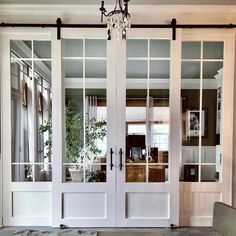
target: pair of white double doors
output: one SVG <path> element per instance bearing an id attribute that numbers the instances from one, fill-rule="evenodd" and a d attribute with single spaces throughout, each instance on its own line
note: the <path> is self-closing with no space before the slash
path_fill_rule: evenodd
<path id="1" fill-rule="evenodd" d="M 55 31 L 25 33 L 26 29 L 20 34 L 4 34 L 3 41 L 4 48 L 3 75 L 3 108 L 4 112 L 3 127 L 4 138 L 3 142 L 4 192 L 4 225 L 51 225 L 56 227 L 62 224 L 73 227 L 167 227 L 171 224 L 179 225 L 179 186 L 180 126 L 180 63 L 181 39 L 178 31 L 176 42 L 171 40 L 171 30 L 150 30 L 144 29 L 130 30 L 127 41 L 117 41 L 115 34 L 110 41 L 105 40 L 106 30 L 86 29 L 75 30 L 66 29 L 62 30 L 62 39 L 58 41 Z M 50 163 L 41 156 L 42 151 L 37 140 L 39 124 L 49 115 L 52 102 L 52 158 Z M 82 122 L 82 132 L 73 143 L 72 149 L 79 150 L 79 155 L 69 158 L 67 142 L 72 140 L 73 129 L 77 129 L 81 122 L 72 124 L 66 113 L 68 106 Z M 24 155 L 21 160 L 15 160 L 13 150 L 23 153 L 18 147 L 14 149 L 12 141 L 16 136 L 24 139 L 30 157 Z M 20 98 L 17 105 L 21 113 L 14 113 L 15 84 L 19 84 Z M 45 78 L 48 78 L 45 89 L 41 88 L 37 83 Z M 24 125 L 26 120 L 13 114 L 27 114 L 29 126 Z M 91 143 L 94 139 L 93 152 L 88 148 Z M 17 134 L 13 127 L 22 121 L 22 125 L 17 126 Z M 22 85 L 23 81 L 28 84 L 27 88 Z M 68 131 L 69 125 L 73 125 L 72 130 Z M 30 129 L 29 138 L 25 132 Z M 42 109 L 46 115 L 41 117 Z M 92 138 L 95 132 L 98 138 Z M 27 145 L 30 136 L 31 145 Z M 26 127 L 26 131 L 20 128 Z M 98 128 L 93 129 L 98 124 Z"/>
<path id="2" fill-rule="evenodd" d="M 171 30 L 130 30 L 127 41 L 117 41 L 115 34 L 110 41 L 105 41 L 106 31 L 90 29 L 87 30 L 62 30 L 62 41 L 55 40 L 52 49 L 55 58 L 52 84 L 53 104 L 53 111 L 52 115 L 53 127 L 53 226 L 64 224 L 69 226 L 96 227 L 167 227 L 171 224 L 179 225 L 179 212 L 178 163 L 180 144 L 179 134 L 180 126 L 180 59 L 180 39 L 176 41 L 171 41 Z M 67 149 L 64 144 L 66 135 L 64 109 L 71 101 L 76 104 L 78 110 L 82 112 L 85 128 L 88 120 L 95 118 L 96 122 L 105 121 L 107 131 L 106 136 L 96 143 L 99 153 L 95 159 L 85 157 L 80 165 L 83 169 L 84 178 L 77 180 L 73 180 L 69 172 L 73 165 L 66 157 Z M 84 128 L 84 146 L 86 146 L 88 131 Z"/>

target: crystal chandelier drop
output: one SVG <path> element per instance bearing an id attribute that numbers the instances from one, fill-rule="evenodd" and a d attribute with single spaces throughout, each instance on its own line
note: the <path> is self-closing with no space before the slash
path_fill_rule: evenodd
<path id="1" fill-rule="evenodd" d="M 106 39 L 110 40 L 111 38 L 111 34 L 112 30 L 114 30 L 116 35 L 117 40 L 126 39 L 127 31 L 128 28 L 130 28 L 130 15 L 128 12 L 128 4 L 129 0 L 116 0 L 116 4 L 114 10 L 108 13 L 104 6 L 104 1 L 101 2 L 101 6 L 99 9 L 101 12 L 101 22 L 103 22 L 103 16 L 107 17 L 107 22 L 108 38 Z"/>

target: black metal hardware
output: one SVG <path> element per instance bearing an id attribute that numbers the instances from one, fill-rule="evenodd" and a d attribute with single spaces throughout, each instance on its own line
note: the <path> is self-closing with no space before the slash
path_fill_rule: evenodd
<path id="1" fill-rule="evenodd" d="M 176 26 L 177 22 L 176 19 L 173 18 L 171 22 L 172 28 L 172 40 L 176 40 Z"/>
<path id="2" fill-rule="evenodd" d="M 225 29 L 229 29 L 236 28 L 236 24 L 228 23 L 230 24 L 178 24 L 176 23 L 176 19 L 172 19 L 171 24 L 133 24 L 132 23 L 131 28 L 147 28 L 151 29 L 160 28 L 171 28 L 172 30 L 172 39 L 175 40 L 176 38 L 176 30 L 177 28 L 181 28 L 198 29 L 202 28 L 205 29 L 218 29 L 216 28 Z M 39 28 L 57 28 L 57 38 L 60 39 L 61 37 L 61 28 L 105 28 L 108 26 L 105 24 L 63 24 L 60 18 L 58 18 L 56 23 L 52 24 L 30 23 L 6 23 L 4 22 L 0 23 L 0 27 L 11 27 L 18 28 L 16 27 L 32 28 L 30 27 Z M 108 39 L 110 38 L 109 31 L 108 33 Z M 101 10 L 103 9 L 101 5 Z"/>
<path id="3" fill-rule="evenodd" d="M 119 166 L 121 171 L 122 171 L 123 163 L 122 162 L 122 158 L 123 152 L 121 147 L 119 152 L 120 158 L 120 162 Z"/>
<path id="4" fill-rule="evenodd" d="M 57 26 L 57 40 L 60 40 L 61 38 L 61 28 L 62 22 L 61 18 L 57 18 L 56 22 Z"/>
<path id="5" fill-rule="evenodd" d="M 111 147 L 110 150 L 110 170 L 112 170 L 114 165 L 113 164 L 113 153 L 114 153 Z"/>

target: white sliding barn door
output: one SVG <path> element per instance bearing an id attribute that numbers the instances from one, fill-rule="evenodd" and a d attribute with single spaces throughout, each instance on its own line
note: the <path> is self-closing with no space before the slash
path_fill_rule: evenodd
<path id="1" fill-rule="evenodd" d="M 127 42 L 117 43 L 118 51 L 117 55 L 119 62 L 117 65 L 117 113 L 120 117 L 117 121 L 117 161 L 118 165 L 117 172 L 117 190 L 116 195 L 117 201 L 116 208 L 117 226 L 122 227 L 169 227 L 170 224 L 179 225 L 179 176 L 178 172 L 180 136 L 179 137 L 180 123 L 180 62 L 179 58 L 181 46 L 181 35 L 178 31 L 177 41 L 172 41 L 171 30 L 150 30 L 144 29 L 140 30 L 130 29 Z"/>
<path id="2" fill-rule="evenodd" d="M 115 133 L 116 129 L 115 123 L 116 119 L 115 114 L 115 103 L 116 99 L 115 95 L 115 62 L 112 58 L 114 48 L 110 46 L 111 42 L 106 40 L 106 30 L 84 29 L 78 30 L 62 30 L 62 40 L 57 40 L 55 34 L 53 41 L 53 50 L 55 58 L 54 63 L 54 74 L 52 83 L 53 89 L 53 145 L 54 149 L 53 156 L 53 164 L 56 170 L 53 176 L 53 226 L 58 226 L 62 224 L 73 227 L 111 227 L 115 226 L 115 158 L 113 152 L 115 153 L 116 143 Z M 99 150 L 96 154 L 91 148 L 92 136 L 96 132 L 95 127 L 99 122 L 105 122 L 106 135 L 100 139 L 95 140 L 95 147 Z M 69 143 L 70 141 L 75 142 L 77 146 L 77 156 L 73 154 L 73 143 Z M 77 138 L 77 140 L 72 139 L 74 134 Z M 67 113 L 69 108 L 72 113 Z M 76 129 L 77 134 L 72 131 Z M 69 125 L 73 125 L 72 129 Z"/>
<path id="3" fill-rule="evenodd" d="M 4 226 L 16 226 L 29 225 L 36 226 L 51 225 L 52 205 L 51 175 L 52 169 L 50 161 L 50 157 L 46 158 L 46 151 L 43 144 L 46 139 L 46 133 L 39 133 L 39 126 L 50 119 L 50 109 L 51 51 L 50 34 L 47 30 L 33 31 L 19 30 L 14 30 L 14 33 L 10 30 L 3 33 L 2 70 L 1 78 L 2 80 L 2 107 L 3 111 L 2 118 L 2 130 L 3 134 L 2 147 L 3 171 L 3 222 Z"/>
<path id="4" fill-rule="evenodd" d="M 234 77 L 234 58 L 235 38 L 234 31 L 214 30 L 185 30 L 183 35 L 182 50 L 182 79 L 181 88 L 183 125 L 182 144 L 182 153 L 180 179 L 180 225 L 185 226 L 211 226 L 213 217 L 213 208 L 214 202 L 219 201 L 228 204 L 232 204 L 232 155 L 233 148 L 232 144 L 233 130 L 233 99 Z M 201 129 L 197 127 L 195 121 L 199 122 Z"/>

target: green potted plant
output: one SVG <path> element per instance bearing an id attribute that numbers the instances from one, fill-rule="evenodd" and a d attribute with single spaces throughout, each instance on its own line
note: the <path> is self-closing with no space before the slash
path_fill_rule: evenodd
<path id="1" fill-rule="evenodd" d="M 49 169 L 49 165 L 46 163 L 50 163 L 51 162 L 52 148 L 52 123 L 51 119 L 47 121 L 44 121 L 44 123 L 40 125 L 39 129 L 39 133 L 42 134 L 48 134 L 46 142 L 45 140 L 43 146 L 43 150 L 41 150 L 39 151 L 44 153 L 44 160 L 45 164 L 44 169 L 47 170 Z"/>
<path id="2" fill-rule="evenodd" d="M 94 162 L 98 158 L 102 151 L 96 145 L 97 140 L 103 140 L 107 133 L 106 128 L 106 121 L 104 120 L 98 121 L 94 118 L 84 120 L 83 113 L 75 110 L 74 107 L 74 102 L 72 99 L 67 105 L 65 110 L 66 128 L 66 155 L 67 159 L 71 161 L 72 163 L 76 163 L 75 168 L 69 168 L 69 170 L 72 180 L 81 182 L 83 179 L 83 170 L 81 167 L 85 160 L 87 161 Z M 85 130 L 85 142 L 84 139 L 84 128 Z"/>

